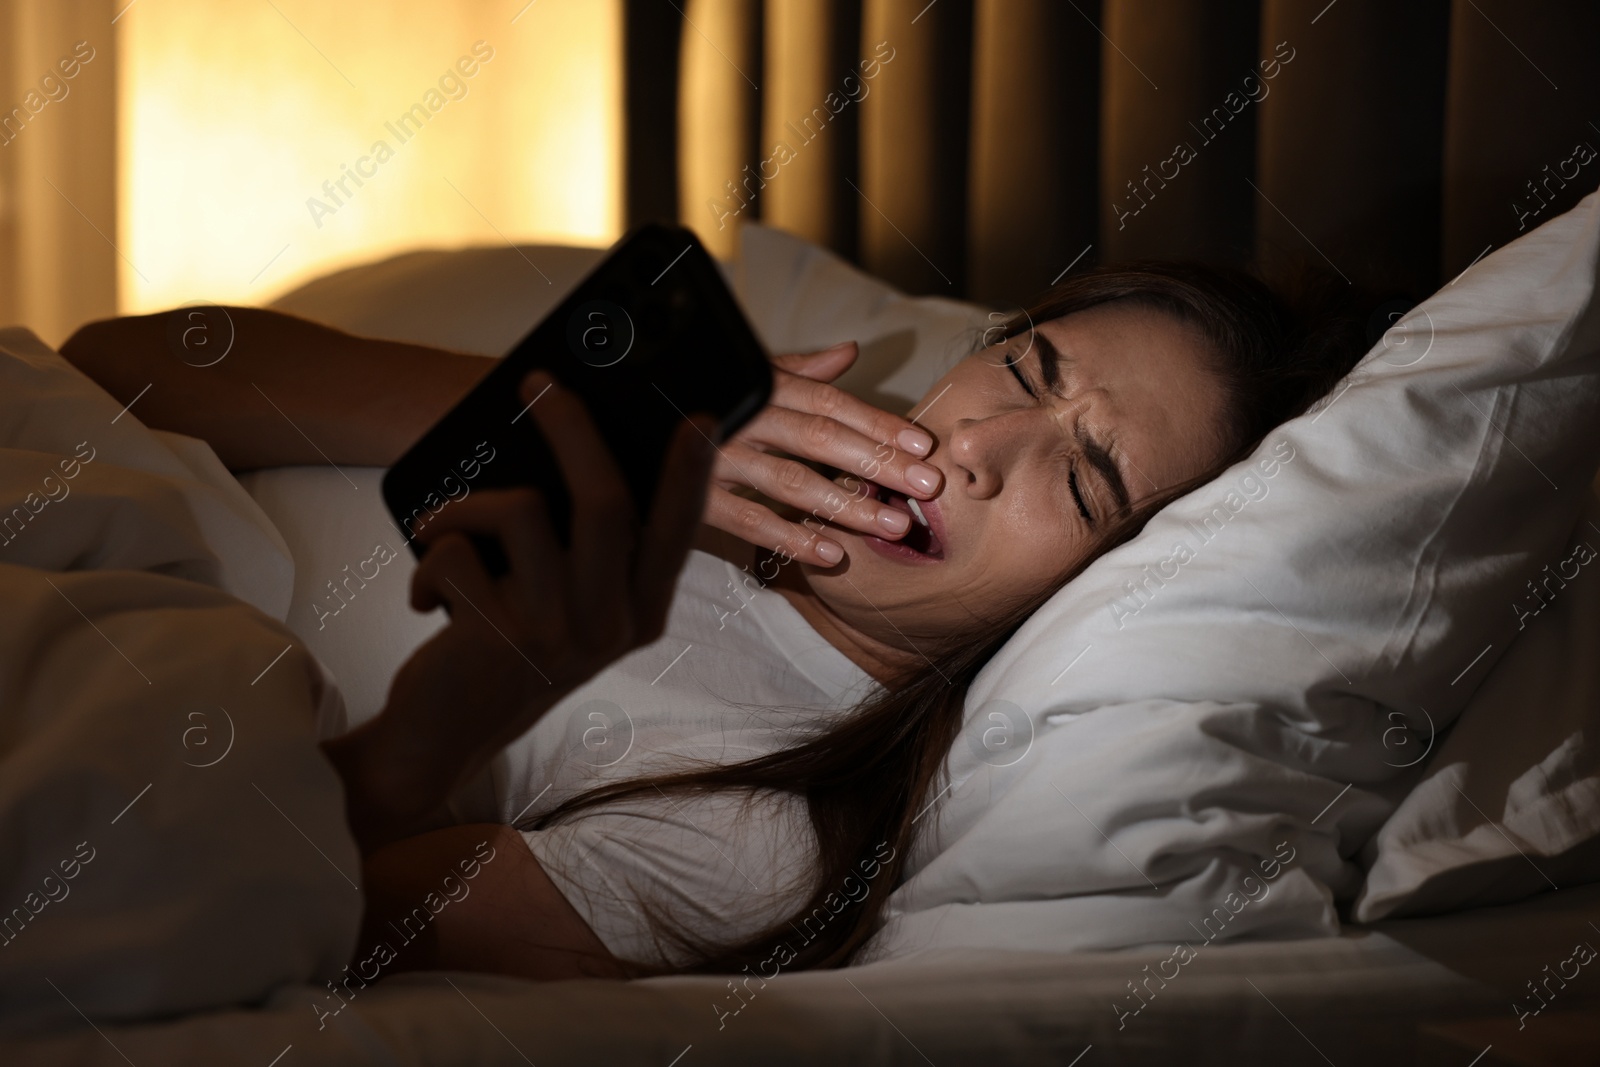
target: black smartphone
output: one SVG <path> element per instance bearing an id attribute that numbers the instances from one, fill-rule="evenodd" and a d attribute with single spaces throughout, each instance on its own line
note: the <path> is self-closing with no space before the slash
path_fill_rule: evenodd
<path id="1" fill-rule="evenodd" d="M 649 517 L 670 437 L 687 414 L 709 413 L 719 420 L 717 444 L 742 426 L 767 403 L 773 384 L 768 356 L 734 300 L 711 257 L 690 230 L 651 223 L 634 230 L 454 408 L 389 469 L 382 482 L 383 497 L 407 543 L 420 558 L 424 547 L 415 537 L 435 515 L 475 490 L 531 485 L 543 493 L 555 532 L 565 546 L 570 543 L 570 498 L 556 458 L 540 432 L 518 387 L 529 371 L 542 367 L 581 398 L 625 477 L 641 522 Z M 474 541 L 489 573 L 504 573 L 508 563 L 496 539 L 475 535 Z"/>

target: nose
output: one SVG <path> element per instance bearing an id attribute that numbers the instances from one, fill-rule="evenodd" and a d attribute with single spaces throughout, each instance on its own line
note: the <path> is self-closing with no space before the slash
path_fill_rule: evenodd
<path id="1" fill-rule="evenodd" d="M 1047 426 L 1048 415 L 1041 410 L 1021 408 L 977 418 L 963 418 L 956 421 L 947 435 L 948 454 L 952 469 L 949 476 L 950 486 L 978 499 L 989 499 L 999 494 L 1008 479 Z"/>

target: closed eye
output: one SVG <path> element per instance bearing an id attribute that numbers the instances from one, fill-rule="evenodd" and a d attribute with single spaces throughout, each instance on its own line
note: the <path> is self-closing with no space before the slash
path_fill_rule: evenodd
<path id="1" fill-rule="evenodd" d="M 1031 397 L 1038 400 L 1038 395 L 1030 385 L 1019 369 L 1020 357 L 1012 353 L 1008 353 L 1005 364 L 1025 392 Z"/>
<path id="2" fill-rule="evenodd" d="M 1082 517 L 1093 526 L 1095 520 L 1089 510 L 1080 491 L 1075 470 L 1070 470 L 1068 477 L 1068 484 L 1073 498 Z"/>
<path id="3" fill-rule="evenodd" d="M 1092 526 L 1095 520 L 1087 506 L 1074 469 L 1069 469 L 1068 486 L 1079 513 Z M 1038 399 L 1038 393 L 1030 385 L 1019 369 L 1020 357 L 1008 354 L 1005 364 L 1025 392 L 1034 399 Z"/>

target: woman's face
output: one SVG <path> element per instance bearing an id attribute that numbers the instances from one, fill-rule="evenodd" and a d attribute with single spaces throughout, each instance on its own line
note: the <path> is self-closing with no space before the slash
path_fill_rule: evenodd
<path id="1" fill-rule="evenodd" d="M 1092 551 L 1100 533 L 1142 498 L 1196 475 L 1224 456 L 1223 391 L 1211 372 L 1206 342 L 1192 327 L 1163 312 L 1116 301 L 1053 320 L 965 359 L 938 381 L 912 412 L 936 442 L 925 461 L 943 471 L 943 488 L 933 501 L 919 502 L 929 526 L 923 533 L 916 522 L 905 541 L 928 552 L 837 528 L 829 532 L 846 546 L 847 561 L 834 569 L 804 568 L 812 591 L 848 626 L 896 648 L 914 652 L 920 640 L 950 636 L 1053 583 Z M 905 507 L 904 498 L 894 494 L 889 502 Z"/>

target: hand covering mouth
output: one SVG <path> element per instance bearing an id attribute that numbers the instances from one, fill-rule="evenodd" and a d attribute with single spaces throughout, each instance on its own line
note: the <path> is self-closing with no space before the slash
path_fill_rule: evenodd
<path id="1" fill-rule="evenodd" d="M 911 527 L 905 535 L 894 542 L 933 558 L 943 558 L 943 544 L 935 532 L 919 501 L 885 487 L 875 485 L 875 497 L 881 502 L 905 512 L 912 517 Z"/>

